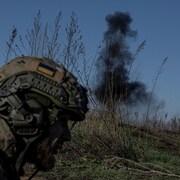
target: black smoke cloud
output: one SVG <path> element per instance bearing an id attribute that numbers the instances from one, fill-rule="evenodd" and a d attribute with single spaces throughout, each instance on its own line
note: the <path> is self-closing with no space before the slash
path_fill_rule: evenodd
<path id="1" fill-rule="evenodd" d="M 97 66 L 98 71 L 97 74 L 98 84 L 95 90 L 95 94 L 98 100 L 102 103 L 108 104 L 110 100 L 114 102 L 125 102 L 129 104 L 133 105 L 140 102 L 147 102 L 149 94 L 146 90 L 146 86 L 141 82 L 135 81 L 131 81 L 130 77 L 130 68 L 133 62 L 134 58 L 133 54 L 130 52 L 129 47 L 126 42 L 128 38 L 135 38 L 137 34 L 137 31 L 133 31 L 130 26 L 132 19 L 128 13 L 117 12 L 112 15 L 108 15 L 106 18 L 108 28 L 104 35 L 104 45 L 101 51 L 98 59 Z"/>

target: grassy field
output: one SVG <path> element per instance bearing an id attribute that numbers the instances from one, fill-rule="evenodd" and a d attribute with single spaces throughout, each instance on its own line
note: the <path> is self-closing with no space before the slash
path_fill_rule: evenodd
<path id="1" fill-rule="evenodd" d="M 155 180 L 174 179 L 180 179 L 180 133 L 178 132 L 161 129 L 144 127 L 140 126 L 120 124 L 116 117 L 102 117 L 102 113 L 101 115 L 90 115 L 87 121 L 82 122 L 72 130 L 72 141 L 66 144 L 56 157 L 57 161 L 55 168 L 50 172 L 42 173 L 44 172 L 38 172 L 34 179 L 51 180 L 59 180 L 63 179 L 68 180 L 122 180 L 150 179 Z M 26 177 L 31 175 L 33 170 L 32 168 L 28 167 L 26 171 L 26 176 L 23 180 L 27 179 Z"/>

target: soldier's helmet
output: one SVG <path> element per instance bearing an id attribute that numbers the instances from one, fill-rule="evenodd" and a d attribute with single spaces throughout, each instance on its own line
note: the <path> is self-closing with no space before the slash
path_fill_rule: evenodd
<path id="1" fill-rule="evenodd" d="M 52 60 L 45 58 L 31 57 L 28 56 L 24 57 L 19 57 L 12 60 L 8 63 L 3 66 L 0 70 L 0 116 L 5 119 L 10 128 L 12 129 L 15 134 L 26 136 L 35 136 L 42 132 L 44 126 L 53 124 L 56 118 L 57 114 L 64 111 L 71 112 L 72 115 L 70 120 L 77 121 L 81 121 L 85 119 L 85 115 L 88 109 L 87 106 L 88 102 L 86 89 L 79 83 L 75 77 L 62 66 Z M 42 107 L 46 107 L 46 112 L 42 112 L 44 111 Z M 49 122 L 44 122 L 44 119 L 48 119 Z"/>

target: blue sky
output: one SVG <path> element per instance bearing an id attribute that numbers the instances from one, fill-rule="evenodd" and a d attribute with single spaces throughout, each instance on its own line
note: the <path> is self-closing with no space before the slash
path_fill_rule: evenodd
<path id="1" fill-rule="evenodd" d="M 171 115 L 180 116 L 180 69 L 179 71 L 180 65 L 180 22 L 178 18 L 180 17 L 180 0 L 0 0 L 1 5 L 0 8 L 0 45 L 1 49 L 0 58 L 0 65 L 4 64 L 4 59 L 3 52 L 5 48 L 5 44 L 8 39 L 13 26 L 17 27 L 18 31 L 21 33 L 25 33 L 27 29 L 32 27 L 33 19 L 39 9 L 42 15 L 42 20 L 47 22 L 52 23 L 59 11 L 62 11 L 63 22 L 68 23 L 71 12 L 74 11 L 78 18 L 78 23 L 82 32 L 87 52 L 87 57 L 90 59 L 94 57 L 98 44 L 103 40 L 103 34 L 107 29 L 105 18 L 108 14 L 113 14 L 117 11 L 125 12 L 129 12 L 133 20 L 131 28 L 138 31 L 138 36 L 132 43 L 132 47 L 137 46 L 144 40 L 146 40 L 146 45 L 144 50 L 138 57 L 135 63 L 139 64 L 139 71 L 140 73 L 139 80 L 146 84 L 148 90 L 151 90 L 153 85 L 153 80 L 163 59 L 168 56 L 168 60 L 160 77 L 155 88 L 155 91 L 158 98 L 165 101 L 166 105 L 164 110 Z"/>

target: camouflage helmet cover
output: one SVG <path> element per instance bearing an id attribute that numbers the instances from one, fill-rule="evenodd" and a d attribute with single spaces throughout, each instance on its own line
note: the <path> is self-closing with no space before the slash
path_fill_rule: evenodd
<path id="1" fill-rule="evenodd" d="M 62 66 L 51 60 L 47 58 L 42 58 L 26 56 L 24 57 L 19 57 L 12 60 L 8 63 L 3 66 L 0 70 L 0 86 L 1 96 L 8 96 L 8 94 L 15 93 L 20 89 L 29 89 L 33 92 L 40 94 L 47 97 L 52 100 L 54 104 L 63 109 L 71 110 L 77 116 L 76 120 L 83 120 L 87 111 L 87 104 L 88 102 L 85 88 L 79 84 L 76 78 Z"/>

